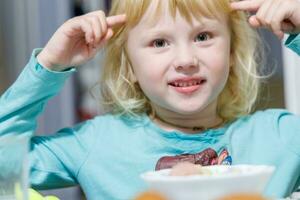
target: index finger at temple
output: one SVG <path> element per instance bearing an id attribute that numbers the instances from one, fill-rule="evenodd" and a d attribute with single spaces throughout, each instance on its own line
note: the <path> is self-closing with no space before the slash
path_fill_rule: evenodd
<path id="1" fill-rule="evenodd" d="M 252 12 L 256 12 L 259 8 L 261 4 L 261 1 L 259 0 L 243 0 L 245 1 L 231 2 L 230 5 L 231 9 L 234 10 L 248 11 Z"/>
<path id="2" fill-rule="evenodd" d="M 108 26 L 111 27 L 115 25 L 122 24 L 126 22 L 126 15 L 124 14 L 120 15 L 111 16 L 107 17 L 106 20 Z"/>

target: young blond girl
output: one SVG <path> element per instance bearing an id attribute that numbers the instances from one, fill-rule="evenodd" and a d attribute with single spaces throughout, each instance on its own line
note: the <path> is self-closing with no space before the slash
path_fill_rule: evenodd
<path id="1" fill-rule="evenodd" d="M 106 61 L 104 65 L 101 82 L 102 102 L 108 112 L 104 115 L 82 123 L 72 128 L 63 128 L 51 137 L 32 136 L 30 159 L 31 166 L 30 179 L 32 186 L 37 189 L 59 188 L 80 184 L 88 199 L 130 199 L 146 187 L 139 176 L 141 172 L 171 167 L 184 159 L 199 165 L 225 164 L 264 164 L 276 166 L 276 170 L 264 193 L 268 196 L 283 197 L 287 196 L 299 186 L 300 164 L 300 118 L 291 114 L 284 110 L 271 110 L 261 111 L 250 114 L 258 94 L 260 82 L 259 67 L 259 39 L 253 27 L 265 27 L 274 32 L 281 39 L 284 33 L 293 33 L 286 42 L 287 46 L 300 54 L 300 3 L 296 0 L 249 0 L 231 3 L 227 0 L 162 0 L 114 0 L 109 18 L 101 10 L 68 20 L 61 26 L 42 50 L 34 50 L 31 59 L 18 79 L 0 98 L 0 135 L 16 133 L 31 136 L 35 133 L 37 119 L 48 99 L 57 94 L 68 77 L 74 72 L 76 67 L 90 59 L 104 46 L 106 53 Z M 248 20 L 244 11 L 255 13 Z"/>

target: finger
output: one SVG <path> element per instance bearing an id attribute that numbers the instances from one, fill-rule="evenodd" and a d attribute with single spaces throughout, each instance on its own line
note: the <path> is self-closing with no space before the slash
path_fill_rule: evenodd
<path id="1" fill-rule="evenodd" d="M 264 1 L 260 7 L 255 15 L 256 15 L 256 17 L 260 23 L 261 24 L 267 28 L 271 29 L 270 24 L 267 20 L 267 16 L 269 11 L 272 6 L 273 2 L 273 0 L 267 0 L 265 1 Z"/>
<path id="2" fill-rule="evenodd" d="M 274 0 L 269 8 L 266 12 L 265 19 L 266 22 L 269 26 L 273 32 L 280 30 L 280 24 L 283 19 L 282 17 L 277 17 L 279 16 L 278 12 L 279 12 L 282 5 L 282 1 L 278 0 Z"/>
<path id="3" fill-rule="evenodd" d="M 124 14 L 120 15 L 111 16 L 106 18 L 107 25 L 110 27 L 112 27 L 116 25 L 125 23 L 126 21 L 126 15 Z"/>
<path id="4" fill-rule="evenodd" d="M 104 12 L 100 13 L 99 12 L 98 19 L 99 19 L 102 31 L 102 35 L 99 42 L 101 42 L 101 41 L 105 36 L 106 35 L 108 30 L 108 26 L 106 20 L 106 16 Z"/>
<path id="5" fill-rule="evenodd" d="M 89 21 L 85 19 L 81 19 L 80 26 L 81 30 L 83 31 L 85 35 L 85 39 L 87 43 L 92 44 L 94 41 L 93 30 L 92 25 Z"/>
<path id="6" fill-rule="evenodd" d="M 107 42 L 113 35 L 113 30 L 112 29 L 108 29 L 107 33 L 101 43 L 103 44 Z"/>
<path id="7" fill-rule="evenodd" d="M 284 34 L 284 32 L 289 33 L 293 32 L 294 28 L 294 26 L 290 21 L 286 19 L 290 14 L 290 6 L 287 6 L 287 4 L 284 4 L 284 1 L 278 0 L 277 3 L 278 6 L 273 8 L 276 9 L 276 12 L 272 18 L 272 24 L 271 22 L 272 31 L 280 38 L 282 38 Z"/>
<path id="8" fill-rule="evenodd" d="M 101 10 L 97 11 L 95 11 L 88 14 L 86 15 L 96 18 L 97 23 L 98 29 L 100 33 L 100 35 L 96 35 L 99 37 L 97 37 L 95 42 L 96 44 L 97 45 L 101 40 L 103 38 L 107 31 L 106 17 L 105 13 Z"/>
<path id="9" fill-rule="evenodd" d="M 261 0 L 245 0 L 243 1 L 234 2 L 230 3 L 230 6 L 233 11 L 234 10 L 246 11 L 255 12 L 257 11 L 261 4 Z"/>
<path id="10" fill-rule="evenodd" d="M 105 42 L 109 40 L 113 35 L 113 30 L 112 29 L 108 29 L 107 33 L 104 39 L 102 40 Z"/>
<path id="11" fill-rule="evenodd" d="M 254 14 L 253 16 L 251 16 L 248 20 L 248 21 L 252 27 L 257 28 L 262 26 L 262 25 L 256 17 Z"/>
<path id="12" fill-rule="evenodd" d="M 90 20 L 89 18 L 91 24 L 92 24 L 93 33 L 94 43 L 93 45 L 95 45 L 101 40 L 102 34 L 102 30 L 101 25 L 99 21 L 97 16 L 90 16 Z"/>
<path id="13" fill-rule="evenodd" d="M 272 32 L 281 40 L 284 35 L 284 34 L 281 27 L 281 23 L 284 21 L 286 10 L 285 12 L 285 8 L 282 8 L 282 1 L 277 1 L 276 6 L 277 4 L 276 8 L 275 6 L 273 7 L 274 11 L 269 11 L 274 13 L 273 16 L 270 16 L 271 19 L 270 20 L 271 23 L 270 24 Z"/>

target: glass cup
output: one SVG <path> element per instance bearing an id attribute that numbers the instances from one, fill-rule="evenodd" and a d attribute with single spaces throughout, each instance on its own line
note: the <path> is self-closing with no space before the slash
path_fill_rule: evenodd
<path id="1" fill-rule="evenodd" d="M 28 200 L 28 176 L 29 172 L 28 163 L 28 152 L 29 144 L 28 146 L 29 139 L 28 137 L 15 135 L 5 135 L 0 137 L 0 200 Z"/>

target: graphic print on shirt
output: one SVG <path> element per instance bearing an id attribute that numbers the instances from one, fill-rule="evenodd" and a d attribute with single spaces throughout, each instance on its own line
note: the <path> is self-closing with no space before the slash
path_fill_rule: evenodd
<path id="1" fill-rule="evenodd" d="M 162 157 L 157 161 L 155 169 L 156 170 L 166 169 L 171 168 L 178 163 L 183 162 L 189 162 L 194 164 L 198 164 L 203 166 L 214 165 L 231 165 L 232 163 L 232 159 L 228 152 L 224 147 L 218 156 L 217 152 L 214 149 L 208 148 L 198 153 L 192 154 L 182 154 L 174 156 L 166 156 Z"/>

